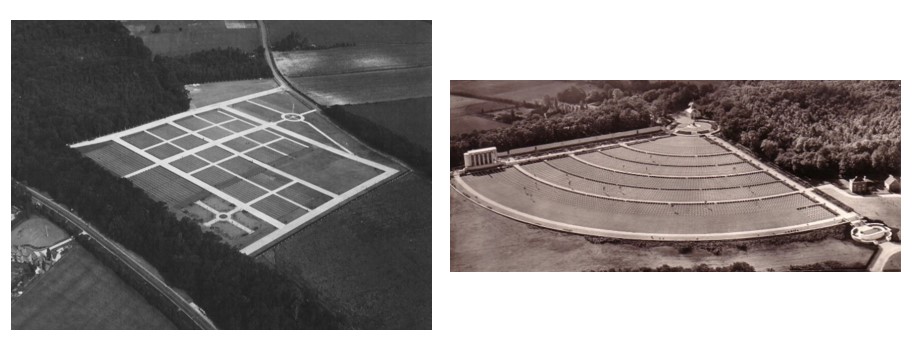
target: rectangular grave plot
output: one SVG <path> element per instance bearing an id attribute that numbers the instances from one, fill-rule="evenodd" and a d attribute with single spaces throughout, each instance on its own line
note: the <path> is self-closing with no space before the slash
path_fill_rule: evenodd
<path id="1" fill-rule="evenodd" d="M 253 148 L 259 146 L 260 144 L 244 137 L 240 137 L 229 140 L 223 143 L 223 145 L 229 148 L 238 152 L 243 152 Z"/>
<path id="2" fill-rule="evenodd" d="M 154 164 L 152 162 L 134 151 L 124 146 L 114 142 L 109 142 L 99 146 L 95 149 L 84 154 L 102 166 L 120 176 L 124 176 Z"/>
<path id="3" fill-rule="evenodd" d="M 170 141 L 171 143 L 185 150 L 189 150 L 202 145 L 206 144 L 208 141 L 197 136 L 192 134 Z"/>
<path id="4" fill-rule="evenodd" d="M 202 170 L 192 175 L 196 178 L 211 186 L 218 188 L 221 184 L 226 184 L 226 182 L 231 181 L 237 180 L 237 177 L 218 167 L 213 166 Z"/>
<path id="5" fill-rule="evenodd" d="M 244 180 L 239 180 L 220 189 L 227 194 L 232 196 L 245 203 L 249 202 L 267 193 L 268 192 L 251 183 Z"/>
<path id="6" fill-rule="evenodd" d="M 149 130 L 148 131 L 153 134 L 166 140 L 170 140 L 178 137 L 187 133 L 183 130 L 179 128 L 168 123 L 166 123 Z"/>
<path id="7" fill-rule="evenodd" d="M 278 192 L 282 196 L 311 209 L 314 209 L 331 200 L 331 197 L 310 188 L 300 183 L 296 183 Z"/>
<path id="8" fill-rule="evenodd" d="M 234 157 L 230 159 L 219 164 L 219 166 L 237 175 L 241 176 L 245 176 L 253 171 L 258 169 L 262 169 L 260 166 L 241 157 Z"/>
<path id="9" fill-rule="evenodd" d="M 199 157 L 192 155 L 184 157 L 170 163 L 173 166 L 186 173 L 192 172 L 210 164 Z"/>
<path id="10" fill-rule="evenodd" d="M 247 134 L 246 137 L 257 142 L 262 143 L 267 143 L 281 137 L 273 133 L 265 130 L 259 130 L 252 133 Z"/>
<path id="11" fill-rule="evenodd" d="M 191 115 L 184 118 L 174 121 L 177 124 L 182 127 L 192 131 L 197 131 L 204 128 L 211 126 L 212 124 L 206 121 Z"/>
<path id="12" fill-rule="evenodd" d="M 139 187 L 156 200 L 164 202 L 172 207 L 181 208 L 204 196 L 208 193 L 202 188 L 168 170 L 160 166 L 139 174 L 130 178 L 133 183 Z"/>
<path id="13" fill-rule="evenodd" d="M 199 132 L 199 134 L 208 138 L 212 140 L 217 140 L 232 134 L 232 132 L 217 126 L 208 128 Z"/>
<path id="14" fill-rule="evenodd" d="M 210 162 L 216 162 L 222 160 L 235 154 L 219 146 L 213 146 L 195 153 L 200 157 Z"/>
<path id="15" fill-rule="evenodd" d="M 162 140 L 144 131 L 142 131 L 137 133 L 122 137 L 123 140 L 132 145 L 140 149 L 145 149 L 154 145 L 162 142 Z"/>
<path id="16" fill-rule="evenodd" d="M 161 145 L 160 145 L 147 150 L 148 153 L 160 159 L 164 159 L 175 155 L 183 152 L 184 151 L 176 146 L 166 143 Z"/>
<path id="17" fill-rule="evenodd" d="M 260 211 L 277 220 L 297 210 L 304 210 L 285 200 L 275 195 L 271 195 L 253 204 L 252 207 Z"/>
<path id="18" fill-rule="evenodd" d="M 229 116 L 224 114 L 217 110 L 212 110 L 205 112 L 195 115 L 205 120 L 215 124 L 219 124 L 234 119 Z"/>
<path id="19" fill-rule="evenodd" d="M 275 190 L 291 182 L 291 180 L 270 170 L 264 170 L 248 178 L 251 181 L 267 189 L 271 190 Z"/>
<path id="20" fill-rule="evenodd" d="M 306 150 L 309 148 L 304 145 L 291 141 L 287 139 L 283 139 L 268 146 L 287 155 L 292 155 L 297 153 L 300 151 Z"/>
<path id="21" fill-rule="evenodd" d="M 287 224 L 290 223 L 304 215 L 308 213 L 308 211 L 304 209 L 300 208 L 298 208 L 288 213 L 279 218 L 279 222 L 280 221 Z"/>
<path id="22" fill-rule="evenodd" d="M 245 155 L 265 164 L 270 164 L 275 162 L 281 158 L 285 157 L 284 155 L 268 148 L 264 147 L 260 147 L 249 152 L 245 153 Z"/>
<path id="23" fill-rule="evenodd" d="M 219 125 L 233 132 L 239 132 L 255 127 L 245 122 L 243 122 L 239 120 L 235 120 L 230 122 Z"/>

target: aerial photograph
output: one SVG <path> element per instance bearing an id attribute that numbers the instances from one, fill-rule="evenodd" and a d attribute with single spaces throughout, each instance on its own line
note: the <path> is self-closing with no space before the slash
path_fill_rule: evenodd
<path id="1" fill-rule="evenodd" d="M 857 81 L 569 80 L 450 80 L 450 271 L 722 272 L 787 271 L 900 271 L 901 81 Z"/>
<path id="2" fill-rule="evenodd" d="M 432 297 L 431 251 L 431 111 L 432 21 L 398 21 L 127 20 L 121 21 L 12 21 L 12 127 L 12 329 L 431 329 Z"/>

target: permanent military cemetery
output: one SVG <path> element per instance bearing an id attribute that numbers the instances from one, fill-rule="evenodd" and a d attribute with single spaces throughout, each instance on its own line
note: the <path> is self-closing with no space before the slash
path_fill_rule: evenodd
<path id="1" fill-rule="evenodd" d="M 224 241 L 237 247 L 245 254 L 255 254 L 328 210 L 396 174 L 397 170 L 353 154 L 308 120 L 308 114 L 316 112 L 280 89 L 276 88 L 184 112 L 120 132 L 71 145 L 112 172 L 129 179 L 155 199 L 165 203 L 175 213 L 198 220 L 207 229 L 221 236 Z"/>
<path id="2" fill-rule="evenodd" d="M 841 208 L 784 175 L 712 134 L 720 128 L 713 122 L 694 122 L 684 118 L 666 128 L 636 131 L 633 137 L 618 137 L 610 141 L 580 141 L 494 154 L 494 149 L 469 151 L 465 156 L 465 168 L 452 173 L 452 186 L 459 193 L 489 210 L 528 224 L 571 233 L 634 240 L 661 241 L 698 241 L 744 239 L 797 233 L 834 226 L 858 219 L 858 215 Z"/>

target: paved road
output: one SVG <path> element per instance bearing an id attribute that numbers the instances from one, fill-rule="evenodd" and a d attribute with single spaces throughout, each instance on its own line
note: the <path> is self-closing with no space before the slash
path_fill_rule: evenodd
<path id="1" fill-rule="evenodd" d="M 267 28 L 263 20 L 258 20 L 258 25 L 260 29 L 261 35 L 262 46 L 264 49 L 265 58 L 267 61 L 272 71 L 275 80 L 279 83 L 280 87 L 287 90 L 291 90 L 289 86 L 279 72 L 276 67 L 273 60 L 272 55 L 270 48 Z"/>
<path id="2" fill-rule="evenodd" d="M 218 329 L 208 317 L 181 296 L 131 256 L 115 242 L 107 238 L 92 226 L 67 209 L 29 187 L 26 187 L 40 203 L 61 215 L 95 240 L 129 267 L 163 295 L 176 307 L 193 321 L 201 329 Z"/>
<path id="3" fill-rule="evenodd" d="M 897 253 L 901 251 L 901 246 L 895 243 L 890 242 L 886 242 L 878 245 L 878 249 L 876 253 L 876 257 L 868 268 L 869 271 L 874 272 L 882 272 L 886 264 L 890 257 Z"/>
<path id="4" fill-rule="evenodd" d="M 261 32 L 261 39 L 264 50 L 265 57 L 270 67 L 275 81 L 280 85 L 278 86 L 293 95 L 298 95 L 297 99 L 312 109 L 320 109 L 319 106 L 290 86 L 284 76 L 280 72 L 276 66 L 270 48 L 268 33 L 268 28 L 263 20 L 258 20 L 258 25 Z"/>

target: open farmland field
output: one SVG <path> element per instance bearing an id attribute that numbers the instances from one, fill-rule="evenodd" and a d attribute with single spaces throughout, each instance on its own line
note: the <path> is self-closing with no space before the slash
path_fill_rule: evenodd
<path id="1" fill-rule="evenodd" d="M 280 40 L 292 32 L 296 32 L 305 37 L 312 43 L 320 45 L 330 45 L 338 43 L 373 44 L 432 43 L 432 24 L 420 21 L 355 21 L 349 20 L 331 21 L 320 20 L 316 21 L 265 21 L 269 31 L 269 41 L 275 42 Z"/>
<path id="2" fill-rule="evenodd" d="M 490 119 L 477 116 L 467 115 L 468 116 L 452 117 L 450 120 L 450 131 L 451 135 L 458 135 L 464 133 L 469 133 L 476 130 L 481 131 L 498 128 L 508 127 L 509 125 Z"/>
<path id="3" fill-rule="evenodd" d="M 72 145 L 119 176 L 126 177 L 156 200 L 166 203 L 175 214 L 199 220 L 208 230 L 218 234 L 228 243 L 239 248 L 246 254 L 253 253 L 338 205 L 396 174 L 398 169 L 356 155 L 334 140 L 330 133 L 338 137 L 342 134 L 334 125 L 322 128 L 327 122 L 310 123 L 311 116 L 303 116 L 309 109 L 278 89 L 270 89 L 230 100 L 213 109 L 198 108 L 123 131 Z M 293 110 L 297 112 L 294 119 L 278 116 Z M 288 124 L 307 125 L 306 132 Z M 212 203 L 213 198 L 223 199 L 221 203 Z M 118 162 L 135 162 L 135 164 L 114 164 Z M 321 193 L 317 198 L 307 193 Z M 293 186 L 297 192 L 285 191 Z"/>
<path id="4" fill-rule="evenodd" d="M 482 113 L 504 109 L 514 108 L 515 104 L 497 102 L 465 97 L 450 95 L 450 102 L 451 118 L 467 115 L 476 115 Z"/>
<path id="5" fill-rule="evenodd" d="M 528 80 L 512 81 L 490 80 L 486 81 L 466 80 L 461 81 L 453 80 L 451 84 L 451 92 L 466 93 L 483 97 L 491 97 L 530 102 L 541 102 L 545 96 L 555 97 L 560 92 L 574 85 L 582 86 L 585 90 L 588 86 L 573 81 L 548 81 Z M 478 130 L 482 131 L 490 129 L 508 127 L 509 125 L 479 115 L 481 114 L 506 109 L 515 108 L 514 104 L 498 102 L 467 97 L 451 95 L 450 100 L 450 135 L 457 135 Z"/>
<path id="6" fill-rule="evenodd" d="M 53 223 L 41 217 L 34 216 L 16 226 L 12 231 L 12 239 L 11 244 L 15 246 L 24 245 L 28 245 L 39 248 L 43 247 L 47 247 L 66 239 L 69 235 Z"/>
<path id="7" fill-rule="evenodd" d="M 62 259 L 45 274 L 35 279 L 21 297 L 14 299 L 11 306 L 12 312 L 12 329 L 172 329 L 176 328 L 165 316 L 151 305 L 140 295 L 81 246 L 74 242 Z"/>
<path id="8" fill-rule="evenodd" d="M 451 92 L 463 92 L 476 95 L 509 99 L 519 101 L 541 101 L 544 96 L 556 97 L 557 93 L 575 85 L 582 85 L 582 83 L 570 81 L 538 81 L 534 80 L 526 81 L 503 81 L 499 80 L 477 81 L 461 81 L 455 80 L 451 82 Z"/>
<path id="9" fill-rule="evenodd" d="M 352 105 L 344 106 L 345 111 L 359 116 L 380 126 L 388 129 L 412 143 L 424 148 L 430 152 L 431 148 L 431 138 L 432 112 L 431 107 L 432 101 L 431 97 L 424 97 L 397 101 Z"/>
<path id="10" fill-rule="evenodd" d="M 336 309 L 343 311 L 355 328 L 406 329 L 431 328 L 431 187 L 429 179 L 407 172 L 331 213 L 259 256 L 258 260 L 271 264 L 290 276 L 317 289 L 320 296 Z"/>
<path id="11" fill-rule="evenodd" d="M 497 96 L 510 93 L 515 93 L 526 92 L 530 97 L 537 98 L 546 95 L 554 96 L 558 92 L 578 83 L 571 81 L 517 80 L 452 80 L 450 83 L 452 92 L 462 92 L 490 96 Z"/>
<path id="12" fill-rule="evenodd" d="M 586 241 L 583 236 L 534 227 L 497 214 L 481 207 L 451 189 L 450 200 L 451 211 L 450 260 L 450 271 L 577 271 L 615 268 L 634 269 L 642 267 L 657 267 L 663 265 L 690 267 L 694 265 L 705 264 L 715 267 L 728 265 L 738 261 L 747 262 L 758 270 L 788 270 L 790 265 L 812 264 L 832 260 L 847 264 L 866 263 L 874 253 L 874 248 L 866 248 L 847 241 L 828 239 L 816 242 L 798 242 L 775 246 L 753 247 L 746 251 L 727 249 L 720 255 L 697 249 L 687 255 L 670 246 L 647 248 L 622 244 L 596 244 Z"/>
<path id="13" fill-rule="evenodd" d="M 271 89 L 278 86 L 273 79 L 254 79 L 248 80 L 222 82 L 201 84 L 184 85 L 191 99 L 191 109 L 209 105 L 225 101 L 246 95 Z"/>
<path id="14" fill-rule="evenodd" d="M 450 131 L 451 135 L 456 135 L 471 132 L 474 130 L 485 130 L 497 128 L 507 127 L 510 125 L 483 117 L 477 115 L 489 111 L 512 108 L 514 104 L 503 103 L 465 97 L 456 96 L 450 95 Z"/>
<path id="15" fill-rule="evenodd" d="M 130 20 L 122 22 L 132 35 L 141 38 L 146 46 L 156 55 L 177 56 L 212 49 L 233 47 L 247 51 L 251 51 L 260 46 L 261 42 L 260 32 L 256 21 L 206 21 L 152 20 Z M 162 32 L 152 33 L 157 24 Z"/>
<path id="16" fill-rule="evenodd" d="M 288 77 L 296 77 L 351 73 L 404 68 L 424 67 L 432 65 L 431 44 L 369 45 L 328 49 L 285 52 L 274 52 L 276 64 L 282 74 Z"/>
<path id="17" fill-rule="evenodd" d="M 288 78 L 297 88 L 316 101 L 325 106 L 368 103 L 431 96 L 431 80 L 432 72 L 431 67 L 416 68 L 323 76 Z"/>

